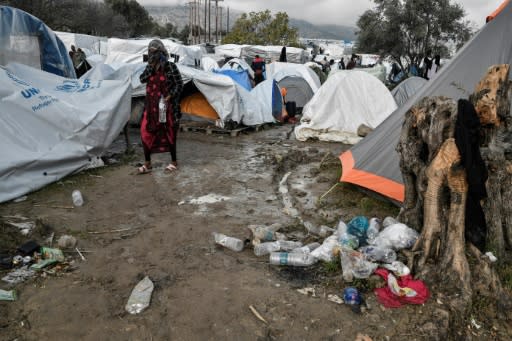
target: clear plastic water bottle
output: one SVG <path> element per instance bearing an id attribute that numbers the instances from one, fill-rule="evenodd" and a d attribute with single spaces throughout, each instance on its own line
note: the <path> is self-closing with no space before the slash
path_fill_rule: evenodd
<path id="1" fill-rule="evenodd" d="M 257 256 L 261 256 L 269 254 L 272 252 L 280 251 L 280 247 L 278 242 L 266 242 L 254 246 L 254 254 Z"/>
<path id="2" fill-rule="evenodd" d="M 84 203 L 84 201 L 81 192 L 78 190 L 74 190 L 72 193 L 72 200 L 75 207 L 79 207 L 83 205 Z"/>
<path id="3" fill-rule="evenodd" d="M 303 266 L 309 266 L 314 264 L 318 260 L 310 254 L 293 253 L 281 252 L 272 252 L 270 255 L 270 264 L 275 265 Z"/>
<path id="4" fill-rule="evenodd" d="M 395 251 L 391 249 L 387 248 L 382 248 L 375 246 L 365 246 L 357 250 L 364 255 L 366 260 L 373 262 L 378 262 L 391 263 L 395 261 L 397 257 L 397 255 Z"/>
<path id="5" fill-rule="evenodd" d="M 292 250 L 291 253 L 299 253 L 308 254 L 312 252 L 314 250 L 321 246 L 321 244 L 317 242 L 314 242 L 298 248 Z"/>
<path id="6" fill-rule="evenodd" d="M 379 219 L 374 217 L 375 218 L 371 218 L 369 222 L 369 226 L 366 232 L 367 238 L 368 243 L 371 243 L 377 236 L 380 231 L 380 221 Z"/>
<path id="7" fill-rule="evenodd" d="M 212 234 L 214 237 L 216 243 L 222 246 L 234 251 L 239 252 L 243 250 L 244 244 L 242 240 L 224 235 L 224 234 L 214 232 Z"/>
<path id="8" fill-rule="evenodd" d="M 300 242 L 291 241 L 281 240 L 280 240 L 276 242 L 279 244 L 280 250 L 285 251 L 292 251 L 292 250 L 303 246 L 304 245 Z"/>
<path id="9" fill-rule="evenodd" d="M 250 225 L 247 227 L 251 230 L 254 239 L 262 241 L 271 241 L 279 239 L 281 239 L 284 235 L 277 232 L 281 227 L 282 229 L 282 224 L 276 223 L 269 226 Z"/>
<path id="10" fill-rule="evenodd" d="M 164 96 L 162 95 L 159 101 L 159 107 L 158 105 L 159 111 L 159 122 L 162 123 L 166 123 L 167 109 L 167 105 L 165 101 Z"/>

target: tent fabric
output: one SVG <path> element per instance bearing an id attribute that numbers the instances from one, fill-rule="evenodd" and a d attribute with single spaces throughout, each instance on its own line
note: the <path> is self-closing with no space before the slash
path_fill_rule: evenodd
<path id="1" fill-rule="evenodd" d="M 286 88 L 287 93 L 286 98 L 288 102 L 292 101 L 296 103 L 297 108 L 302 108 L 312 99 L 314 95 L 313 91 L 307 82 L 303 78 L 295 76 L 289 76 L 281 79 L 278 83 L 280 88 Z"/>
<path id="2" fill-rule="evenodd" d="M 29 193 L 90 165 L 91 160 L 97 160 L 119 134 L 130 117 L 130 79 L 119 81 L 93 81 L 86 79 L 69 79 L 48 73 L 22 64 L 11 63 L 4 67 L 0 67 L 0 127 L 0 143 L 2 147 L 0 153 L 0 202 L 4 202 Z"/>
<path id="3" fill-rule="evenodd" d="M 355 68 L 354 70 L 366 72 L 372 75 L 384 83 L 386 80 L 387 70 L 385 65 L 381 64 L 377 64 L 372 67 Z M 345 70 L 341 70 L 336 67 L 329 72 L 328 77 L 332 76 L 333 75 L 338 72 L 342 72 Z"/>
<path id="4" fill-rule="evenodd" d="M 0 65 L 6 65 L 10 62 L 16 62 L 31 66 L 60 76 L 71 78 L 76 78 L 75 71 L 71 59 L 65 46 L 55 33 L 40 20 L 28 13 L 18 9 L 6 6 L 0 6 Z"/>
<path id="5" fill-rule="evenodd" d="M 55 33 L 64 44 L 69 51 L 72 45 L 83 50 L 87 57 L 94 55 L 100 55 L 107 56 L 107 50 L 108 38 L 104 37 L 98 37 L 90 35 L 56 31 Z"/>
<path id="6" fill-rule="evenodd" d="M 209 120 L 214 121 L 219 119 L 219 116 L 215 110 L 208 102 L 204 95 L 199 92 L 193 94 L 184 98 L 180 103 L 182 112 L 188 114 L 196 116 Z"/>
<path id="7" fill-rule="evenodd" d="M 410 97 L 420 90 L 427 82 L 426 78 L 418 77 L 409 77 L 396 86 L 391 92 L 392 96 L 394 97 L 395 101 L 399 107 L 403 105 L 408 99 Z"/>
<path id="8" fill-rule="evenodd" d="M 220 70 L 213 70 L 214 73 L 216 73 L 228 76 L 240 85 L 246 89 L 246 90 L 251 91 L 252 87 L 251 81 L 250 81 L 248 72 L 244 70 L 236 71 L 238 70 L 226 69 L 222 69 Z"/>
<path id="9" fill-rule="evenodd" d="M 240 58 L 242 53 L 242 49 L 250 45 L 227 44 L 223 44 L 225 45 L 220 45 L 215 47 L 215 55 L 225 58 Z"/>
<path id="10" fill-rule="evenodd" d="M 370 173 L 385 180 L 390 180 L 401 185 L 400 193 L 404 193 L 403 181 L 399 165 L 399 156 L 395 149 L 398 143 L 405 114 L 415 104 L 424 97 L 435 96 L 445 96 L 457 100 L 463 98 L 467 99 L 469 94 L 473 91 L 490 66 L 497 64 L 512 64 L 512 36 L 510 32 L 512 28 L 512 4 L 508 3 L 498 16 L 483 27 L 470 41 L 466 43 L 448 63 L 443 66 L 433 79 L 428 82 L 415 94 L 411 97 L 363 140 L 349 150 L 355 163 L 351 165 L 346 163 L 347 158 L 340 157 L 343 172 L 340 180 L 356 184 L 382 194 L 387 195 L 367 182 L 363 182 L 351 175 L 355 170 Z M 404 194 L 390 198 L 403 201 Z"/>
<path id="11" fill-rule="evenodd" d="M 209 56 L 203 56 L 201 60 L 201 66 L 202 70 L 206 71 L 210 71 L 210 72 L 219 68 L 219 65 L 215 59 Z"/>
<path id="12" fill-rule="evenodd" d="M 251 92 L 251 93 L 256 100 L 263 105 L 263 112 L 271 112 L 273 117 L 277 119 L 281 116 L 283 105 L 283 100 L 281 95 L 281 91 L 276 81 L 272 79 L 267 79 L 256 86 Z"/>
<path id="13" fill-rule="evenodd" d="M 248 60 L 254 59 L 256 55 L 258 55 L 263 58 L 272 62 L 279 61 L 281 52 L 283 46 L 271 46 L 253 45 L 242 47 L 240 56 L 239 57 Z M 291 47 L 287 47 L 286 50 L 287 62 L 292 63 L 303 64 L 309 60 L 309 53 L 303 49 L 299 48 Z"/>
<path id="14" fill-rule="evenodd" d="M 284 78 L 292 76 L 303 78 L 309 85 L 311 89 L 314 93 L 320 88 L 321 84 L 320 80 L 318 76 L 311 68 L 307 66 L 302 64 L 298 64 L 278 62 L 274 62 L 266 65 L 266 70 L 267 78 L 272 78 L 279 82 Z"/>
<path id="15" fill-rule="evenodd" d="M 388 89 L 375 77 L 365 72 L 359 71 L 347 70 L 343 72 L 338 72 L 328 79 L 304 108 L 300 126 L 295 127 L 295 135 L 298 140 L 304 141 L 310 138 L 316 138 L 327 141 L 334 141 L 352 144 L 362 139 L 357 135 L 357 128 L 362 124 L 374 129 L 391 114 L 397 107 L 395 102 Z"/>
<path id="16" fill-rule="evenodd" d="M 228 61 L 223 65 L 221 69 L 231 69 L 235 70 L 240 71 L 246 70 L 249 74 L 250 78 L 253 79 L 254 77 L 254 72 L 250 65 L 244 60 L 242 59 L 237 58 L 233 58 Z"/>

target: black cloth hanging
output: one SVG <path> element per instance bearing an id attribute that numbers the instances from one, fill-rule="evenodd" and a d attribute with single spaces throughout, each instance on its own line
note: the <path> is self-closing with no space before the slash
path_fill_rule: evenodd
<path id="1" fill-rule="evenodd" d="M 459 99 L 458 104 L 458 113 L 455 130 L 455 142 L 461 156 L 461 164 L 466 170 L 468 186 L 468 192 L 465 213 L 465 235 L 467 240 L 471 242 L 482 251 L 484 251 L 487 232 L 485 217 L 480 201 L 487 197 L 487 193 L 485 184 L 488 178 L 488 173 L 486 165 L 480 153 L 480 121 L 473 105 L 470 101 L 463 99 Z"/>

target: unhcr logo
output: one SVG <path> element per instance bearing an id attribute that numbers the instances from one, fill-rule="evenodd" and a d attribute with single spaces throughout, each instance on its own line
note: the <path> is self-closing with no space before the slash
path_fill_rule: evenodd
<path id="1" fill-rule="evenodd" d="M 91 82 L 90 79 L 84 79 L 82 84 L 78 81 L 65 80 L 61 85 L 56 86 L 56 90 L 59 91 L 70 93 L 79 92 L 83 92 L 91 89 L 98 88 L 99 88 L 101 84 L 101 80 L 96 86 L 91 86 Z"/>
<path id="2" fill-rule="evenodd" d="M 31 89 L 26 89 L 22 91 L 21 92 L 21 93 L 25 99 L 26 97 L 27 99 L 40 93 L 40 90 L 36 88 L 29 88 Z"/>

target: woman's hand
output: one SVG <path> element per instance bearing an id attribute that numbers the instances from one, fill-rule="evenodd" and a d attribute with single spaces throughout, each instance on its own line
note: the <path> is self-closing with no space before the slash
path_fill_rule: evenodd
<path id="1" fill-rule="evenodd" d="M 165 101 L 168 102 L 170 101 L 171 97 L 170 95 L 169 95 L 165 97 Z"/>

